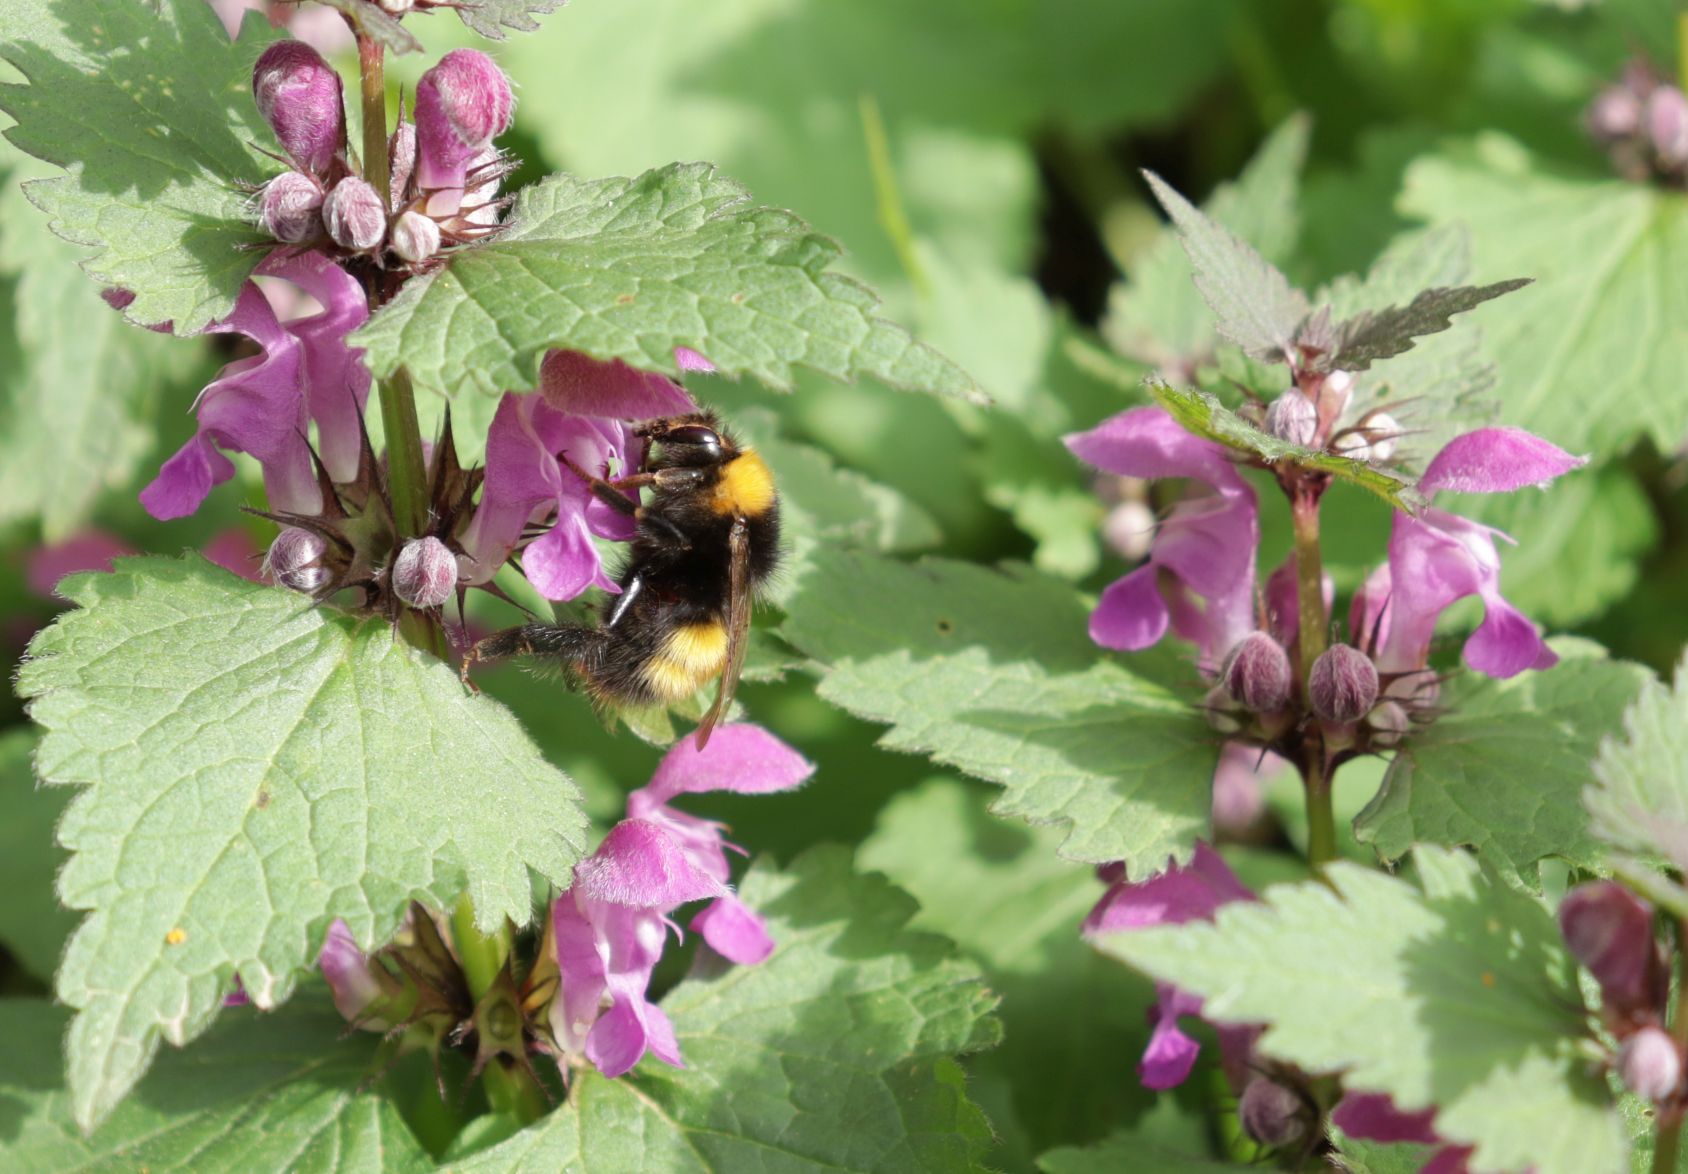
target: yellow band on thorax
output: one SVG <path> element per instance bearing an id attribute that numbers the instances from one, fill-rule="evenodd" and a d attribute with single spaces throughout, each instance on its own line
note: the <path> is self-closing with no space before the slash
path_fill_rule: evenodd
<path id="1" fill-rule="evenodd" d="M 767 465 L 755 450 L 747 447 L 734 459 L 722 466 L 711 504 L 716 513 L 756 517 L 767 512 L 775 502 L 776 494 L 774 479 Z"/>

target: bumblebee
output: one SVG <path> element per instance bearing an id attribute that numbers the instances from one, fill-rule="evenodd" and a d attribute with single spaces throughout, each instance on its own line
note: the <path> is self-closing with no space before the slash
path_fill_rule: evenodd
<path id="1" fill-rule="evenodd" d="M 465 681 L 473 662 L 529 655 L 554 660 L 602 706 L 669 704 L 689 696 L 714 676 L 720 681 L 715 700 L 698 728 L 699 749 L 730 705 L 744 660 L 754 599 L 776 570 L 779 559 L 779 500 L 772 472 L 753 448 L 739 444 L 710 411 L 643 422 L 633 431 L 645 442 L 638 472 L 615 480 L 601 479 L 559 458 L 600 500 L 635 519 L 636 532 L 618 582 L 620 593 L 605 600 L 596 626 L 533 623 L 497 633 L 473 645 L 463 663 Z M 651 495 L 641 503 L 638 492 L 648 487 Z"/>

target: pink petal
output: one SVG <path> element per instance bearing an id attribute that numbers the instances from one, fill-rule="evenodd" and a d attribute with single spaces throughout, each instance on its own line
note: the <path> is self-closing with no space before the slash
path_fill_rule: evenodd
<path id="1" fill-rule="evenodd" d="M 1140 407 L 1117 414 L 1087 432 L 1071 434 L 1064 438 L 1065 445 L 1083 461 L 1103 471 L 1148 479 L 1196 477 L 1217 488 L 1235 488 L 1245 484 L 1231 463 L 1225 447 L 1185 431 L 1167 412 L 1158 407 Z"/>
<path id="2" fill-rule="evenodd" d="M 611 592 L 620 592 L 617 584 L 605 574 L 584 519 L 578 516 L 561 519 L 547 532 L 527 547 L 522 559 L 522 568 L 531 585 L 545 598 L 552 600 L 571 600 L 591 587 L 596 586 Z"/>
<path id="3" fill-rule="evenodd" d="M 706 373 L 713 373 L 716 369 L 713 363 L 700 353 L 690 348 L 682 346 L 675 348 L 675 360 L 682 371 L 692 371 Z"/>
<path id="4" fill-rule="evenodd" d="M 729 791 L 745 794 L 763 794 L 791 790 L 812 776 L 815 766 L 778 738 L 755 724 L 732 723 L 716 728 L 705 750 L 698 751 L 696 732 L 681 739 L 663 756 L 648 785 L 629 796 L 629 814 L 640 815 L 683 793 Z"/>
<path id="5" fill-rule="evenodd" d="M 1253 896 L 1212 848 L 1198 841 L 1191 862 L 1182 866 L 1172 865 L 1163 873 L 1140 882 L 1121 881 L 1114 883 L 1085 920 L 1083 933 L 1087 936 L 1210 919 L 1218 908 L 1233 901 L 1252 900 Z"/>
<path id="6" fill-rule="evenodd" d="M 1150 1011 L 1154 1025 L 1150 1039 L 1137 1068 L 1143 1086 L 1158 1091 L 1176 1087 L 1189 1076 L 1199 1052 L 1199 1043 L 1179 1030 L 1178 1019 L 1182 1014 L 1193 1014 L 1200 1010 L 1200 1001 L 1166 984 L 1157 984 L 1158 1006 Z"/>
<path id="7" fill-rule="evenodd" d="M 202 433 L 196 435 L 164 463 L 156 477 L 140 492 L 139 500 L 150 516 L 159 520 L 169 520 L 192 515 L 215 486 L 233 478 L 235 471 L 232 462 L 213 448 L 208 437 Z"/>
<path id="8" fill-rule="evenodd" d="M 348 1022 L 370 1030 L 386 1030 L 385 1022 L 364 1018 L 367 1011 L 383 994 L 382 987 L 370 970 L 371 963 L 358 946 L 349 928 L 343 920 L 337 919 L 331 924 L 318 958 L 318 965 L 330 989 L 336 1008 Z"/>
<path id="9" fill-rule="evenodd" d="M 1441 490 L 1472 493 L 1508 492 L 1532 485 L 1542 485 L 1587 463 L 1587 458 L 1574 457 L 1556 446 L 1522 429 L 1509 427 L 1484 428 L 1453 438 L 1431 461 L 1419 483 L 1420 490 L 1430 494 Z"/>
<path id="10" fill-rule="evenodd" d="M 43 598 L 52 599 L 58 583 L 67 575 L 88 571 L 111 571 L 113 558 L 137 553 L 125 541 L 105 531 L 90 528 L 62 541 L 37 548 L 29 554 L 26 569 L 26 583 L 33 593 Z"/>
<path id="11" fill-rule="evenodd" d="M 629 819 L 614 826 L 594 855 L 576 865 L 576 888 L 582 898 L 624 906 L 665 909 L 693 900 L 723 895 L 727 890 L 720 881 L 693 866 L 678 842 L 662 828 L 649 820 Z"/>
<path id="12" fill-rule="evenodd" d="M 1434 1143 L 1439 1140 L 1431 1127 L 1436 1110 L 1432 1108 L 1413 1113 L 1406 1113 L 1398 1109 L 1388 1094 L 1347 1092 L 1332 1111 L 1331 1120 L 1343 1133 L 1353 1137 L 1387 1143 L 1405 1142 Z"/>
<path id="13" fill-rule="evenodd" d="M 236 527 L 219 532 L 202 547 L 202 552 L 207 560 L 249 581 L 262 582 L 261 561 L 264 551 L 259 548 L 247 531 Z"/>
<path id="14" fill-rule="evenodd" d="M 1151 646 L 1163 637 L 1171 621 L 1168 606 L 1160 591 L 1157 566 L 1149 563 L 1115 582 L 1105 589 L 1089 620 L 1089 635 L 1094 642 L 1103 647 L 1133 652 Z"/>
<path id="15" fill-rule="evenodd" d="M 665 375 L 636 369 L 619 360 L 600 361 L 576 351 L 552 350 L 543 361 L 540 376 L 540 392 L 550 406 L 575 415 L 637 420 L 696 412 L 697 406 L 684 389 Z"/>
<path id="16" fill-rule="evenodd" d="M 1223 748 L 1213 776 L 1212 793 L 1212 818 L 1216 830 L 1237 832 L 1250 828 L 1264 811 L 1263 781 L 1272 777 L 1287 766 L 1287 762 L 1278 756 L 1238 742 L 1227 742 Z"/>
<path id="17" fill-rule="evenodd" d="M 1559 659 L 1543 642 L 1535 625 L 1496 592 L 1484 592 L 1483 596 L 1486 610 L 1484 621 L 1467 641 L 1463 650 L 1464 659 L 1472 668 L 1498 679 L 1506 679 L 1526 670 L 1551 668 Z"/>
<path id="18" fill-rule="evenodd" d="M 767 932 L 763 919 L 735 896 L 727 895 L 716 899 L 695 916 L 690 925 L 693 930 L 701 934 L 712 949 L 736 964 L 751 965 L 762 962 L 772 953 L 775 944 Z"/>
<path id="19" fill-rule="evenodd" d="M 559 992 L 551 1012 L 552 1029 L 564 1051 L 573 1054 L 582 1054 L 587 1036 L 600 1013 L 601 1001 L 607 986 L 604 952 L 600 951 L 598 930 L 579 908 L 576 893 L 571 889 L 558 896 L 552 907 L 552 929 L 560 977 Z"/>

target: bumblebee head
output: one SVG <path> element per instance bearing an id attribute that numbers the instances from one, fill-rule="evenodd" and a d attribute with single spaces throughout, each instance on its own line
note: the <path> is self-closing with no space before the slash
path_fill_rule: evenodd
<path id="1" fill-rule="evenodd" d="M 661 447 L 660 464 L 671 467 L 719 465 L 737 455 L 737 447 L 719 426 L 712 415 L 700 414 L 649 421 L 635 429 L 636 434 Z"/>

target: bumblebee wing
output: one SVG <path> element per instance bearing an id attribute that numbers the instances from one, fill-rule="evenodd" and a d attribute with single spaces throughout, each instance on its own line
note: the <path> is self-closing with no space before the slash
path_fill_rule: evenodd
<path id="1" fill-rule="evenodd" d="M 715 700 L 698 728 L 697 747 L 703 749 L 717 723 L 728 710 L 735 692 L 747 649 L 754 600 L 750 585 L 749 566 L 749 524 L 743 516 L 737 516 L 734 521 L 729 537 L 729 583 L 726 613 L 727 650 Z"/>

